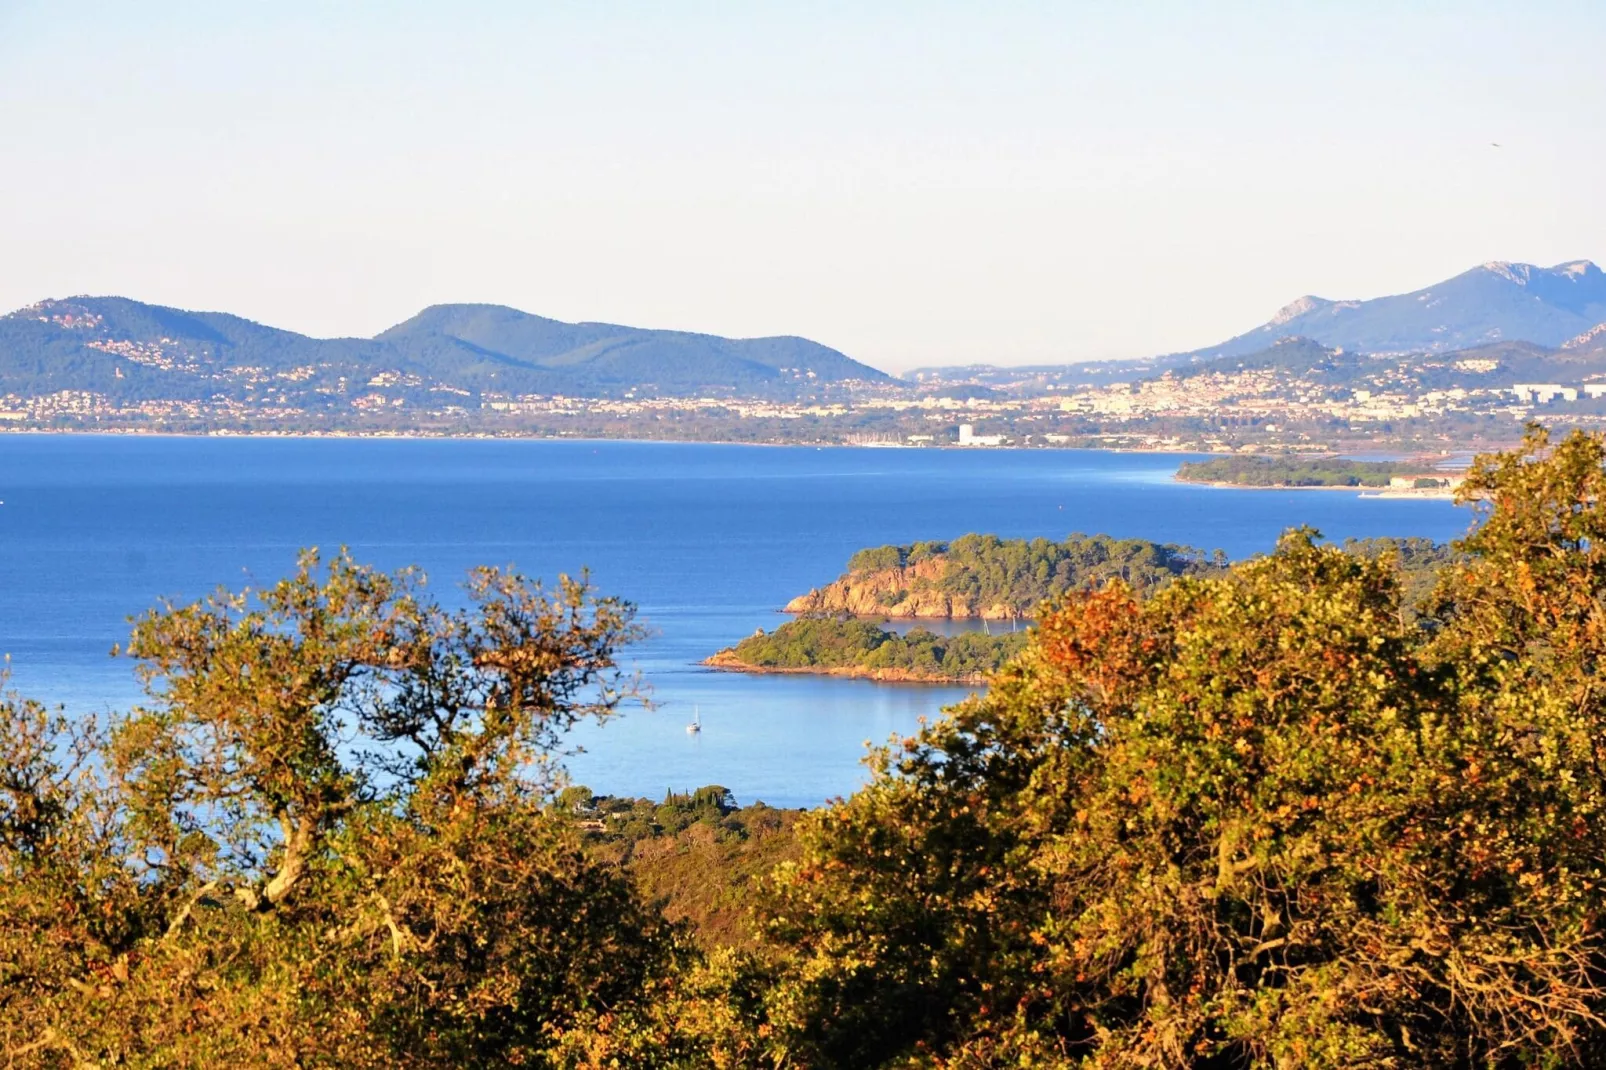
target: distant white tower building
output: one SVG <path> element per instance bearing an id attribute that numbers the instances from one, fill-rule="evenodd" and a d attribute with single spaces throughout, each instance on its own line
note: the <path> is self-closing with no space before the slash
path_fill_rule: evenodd
<path id="1" fill-rule="evenodd" d="M 1004 440 L 1004 435 L 976 435 L 972 424 L 959 424 L 957 446 L 1000 446 Z"/>

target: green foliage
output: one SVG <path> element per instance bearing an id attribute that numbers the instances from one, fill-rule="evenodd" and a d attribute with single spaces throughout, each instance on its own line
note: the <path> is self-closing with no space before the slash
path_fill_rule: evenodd
<path id="1" fill-rule="evenodd" d="M 1219 483 L 1258 487 L 1387 487 L 1394 476 L 1415 476 L 1422 471 L 1422 465 L 1399 462 L 1359 461 L 1328 457 L 1271 457 L 1250 455 L 1219 457 L 1206 461 L 1181 463 L 1177 473 L 1177 479 L 1192 482 Z"/>
<path id="2" fill-rule="evenodd" d="M 645 899 L 660 905 L 667 920 L 686 924 L 693 939 L 703 948 L 755 948 L 759 942 L 751 913 L 764 877 L 779 863 L 795 856 L 797 845 L 792 830 L 802 811 L 774 809 L 760 802 L 740 808 L 725 787 L 708 786 L 691 793 L 670 793 L 664 802 L 616 797 L 598 797 L 586 808 L 573 811 L 585 833 L 586 850 L 592 857 L 624 867 Z"/>
<path id="3" fill-rule="evenodd" d="M 1213 555 L 1187 546 L 1073 533 L 1063 541 L 1006 539 L 984 534 L 968 534 L 951 542 L 920 542 L 903 546 L 890 545 L 857 551 L 848 561 L 848 571 L 836 585 L 872 591 L 877 605 L 890 608 L 904 602 L 921 605 L 934 599 L 945 610 L 956 598 L 974 614 L 1004 609 L 1017 616 L 1032 616 L 1039 604 L 1078 589 L 1097 587 L 1116 578 L 1147 594 L 1180 575 L 1203 575 L 1225 567 L 1225 556 L 1218 550 Z M 917 574 L 888 574 L 895 570 L 916 567 L 933 561 Z"/>
<path id="4" fill-rule="evenodd" d="M 1378 537 L 1365 539 L 1347 539 L 1342 545 L 1345 552 L 1369 559 L 1384 559 L 1392 562 L 1399 577 L 1402 605 L 1411 615 L 1419 614 L 1430 602 L 1438 585 L 1441 572 L 1451 565 L 1466 561 L 1467 555 L 1451 546 L 1420 537 Z"/>
<path id="5" fill-rule="evenodd" d="M 889 545 L 879 547 L 862 549 L 853 554 L 850 558 L 847 567 L 850 572 L 871 571 L 900 568 L 905 564 L 905 548 Z"/>
<path id="6" fill-rule="evenodd" d="M 424 597 L 418 575 L 374 573 L 340 556 L 326 563 L 309 552 L 295 576 L 272 587 L 162 608 L 137 621 L 131 646 L 152 703 L 116 720 L 105 735 L 8 697 L 0 711 L 0 1036 L 9 1065 L 497 1066 L 542 1060 L 558 1034 L 599 1006 L 624 1006 L 677 960 L 679 938 L 618 871 L 588 859 L 574 824 L 545 805 L 558 782 L 546 757 L 562 731 L 581 717 L 609 717 L 631 691 L 613 663 L 616 647 L 637 635 L 630 607 L 566 579 L 551 593 L 512 574 L 482 569 L 469 580 L 470 609 L 449 613 Z"/>
<path id="7" fill-rule="evenodd" d="M 782 873 L 769 931 L 785 952 L 771 1007 L 789 1006 L 803 1063 L 826 1066 L 1594 1066 L 1606 1059 L 1606 865 L 1606 778 L 1597 757 L 1606 726 L 1598 669 L 1606 652 L 1606 439 L 1576 434 L 1554 449 L 1536 432 L 1519 455 L 1479 459 L 1465 489 L 1489 514 L 1452 559 L 1430 546 L 1322 548 L 1304 531 L 1221 577 L 1181 579 L 1145 601 L 1118 587 L 1072 596 L 1039 623 L 1029 650 L 980 695 L 878 759 L 870 786 L 804 822 L 802 858 Z M 1440 557 L 1440 587 L 1421 621 L 1404 611 L 1399 561 Z"/>
<path id="8" fill-rule="evenodd" d="M 1149 593 L 1179 576 L 1202 574 L 1220 566 L 1223 559 L 1188 546 L 1074 533 L 1058 544 L 1046 539 L 1006 540 L 990 535 L 968 534 L 946 545 L 946 566 L 938 585 L 943 591 L 968 597 L 979 604 L 1003 604 L 1019 608 L 1024 613 L 1071 590 L 1098 587 L 1115 578 L 1143 593 Z"/>
<path id="9" fill-rule="evenodd" d="M 902 635 L 864 620 L 808 617 L 790 621 L 771 632 L 752 635 L 721 655 L 744 667 L 784 670 L 863 670 L 866 674 L 954 680 L 973 679 L 995 671 L 1026 646 L 1025 631 L 992 635 L 970 631 L 946 637 L 918 627 Z"/>

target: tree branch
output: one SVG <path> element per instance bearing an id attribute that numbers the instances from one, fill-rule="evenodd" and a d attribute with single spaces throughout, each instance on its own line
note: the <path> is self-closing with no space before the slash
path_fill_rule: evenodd
<path id="1" fill-rule="evenodd" d="M 219 880 L 213 879 L 202 885 L 187 901 L 183 907 L 170 923 L 165 932 L 163 937 L 164 941 L 174 936 L 191 916 L 194 909 L 201 901 L 218 888 Z"/>

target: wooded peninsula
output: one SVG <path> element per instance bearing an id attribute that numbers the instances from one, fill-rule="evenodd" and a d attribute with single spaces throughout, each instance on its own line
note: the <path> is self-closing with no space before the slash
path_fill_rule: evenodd
<path id="1" fill-rule="evenodd" d="M 1225 573 L 1230 565 L 1220 550 L 1208 555 L 1190 547 L 1077 533 L 1063 540 L 1005 540 L 993 535 L 969 534 L 953 541 L 870 548 L 854 553 L 843 576 L 790 602 L 785 610 L 803 615 L 768 632 L 761 630 L 704 660 L 706 667 L 744 672 L 820 674 L 866 678 L 887 682 L 980 684 L 1026 647 L 1021 627 L 1072 593 L 1089 591 L 1115 580 L 1146 597 L 1180 576 L 1200 578 Z M 1399 569 L 1406 605 L 1414 608 L 1426 595 L 1441 565 L 1454 558 L 1450 549 L 1423 538 L 1346 541 L 1345 551 L 1368 558 L 1389 557 Z M 883 625 L 898 618 L 1006 619 L 999 631 L 965 632 L 945 636 L 920 627 L 901 632 Z"/>
<path id="2" fill-rule="evenodd" d="M 1204 461 L 1188 461 L 1181 464 L 1176 474 L 1178 481 L 1217 485 L 1267 488 L 1346 487 L 1387 488 L 1397 480 L 1408 480 L 1411 489 L 1424 490 L 1449 488 L 1453 477 L 1432 472 L 1429 465 L 1418 462 L 1364 461 L 1332 457 L 1308 457 L 1248 455 L 1219 457 Z"/>
<path id="3" fill-rule="evenodd" d="M 865 617 L 1011 620 L 1030 618 L 1042 603 L 1073 590 L 1119 578 L 1145 594 L 1178 575 L 1206 575 L 1227 566 L 1223 552 L 1208 553 L 1188 546 L 1074 533 L 1062 541 L 1007 539 L 988 534 L 968 534 L 949 542 L 932 541 L 868 548 L 853 554 L 840 578 L 790 601 L 784 611 L 799 614 L 846 614 Z"/>
<path id="4" fill-rule="evenodd" d="M 1077 533 L 1058 543 L 1048 539 L 1008 540 L 985 534 L 969 534 L 949 542 L 932 541 L 868 548 L 853 554 L 842 577 L 790 601 L 784 610 L 801 616 L 767 633 L 761 631 L 706 659 L 705 666 L 757 673 L 810 673 L 861 677 L 890 682 L 980 683 L 1024 648 L 1026 640 L 1020 628 L 1035 616 L 1040 605 L 1071 592 L 1118 578 L 1146 594 L 1177 575 L 1202 575 L 1225 568 L 1224 554 L 1207 555 L 1193 548 Z M 920 627 L 902 633 L 876 623 L 896 619 L 1007 620 L 997 635 L 987 631 L 942 635 Z"/>
<path id="5" fill-rule="evenodd" d="M 706 659 L 705 666 L 753 673 L 805 673 L 862 677 L 889 682 L 948 682 L 980 684 L 1026 647 L 1026 631 L 1007 631 L 994 635 L 971 631 L 945 637 L 919 627 L 902 634 L 865 620 L 815 617 L 790 621 L 767 633 L 761 631 Z"/>

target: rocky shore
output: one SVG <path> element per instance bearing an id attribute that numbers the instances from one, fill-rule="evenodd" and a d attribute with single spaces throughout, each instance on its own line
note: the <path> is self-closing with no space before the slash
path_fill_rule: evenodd
<path id="1" fill-rule="evenodd" d="M 911 619 L 973 619 L 1006 620 L 1020 617 L 1012 607 L 1002 604 L 982 605 L 967 596 L 941 590 L 938 585 L 947 567 L 947 558 L 939 553 L 904 567 L 852 572 L 823 587 L 813 589 L 787 603 L 784 612 L 795 614 L 846 614 L 854 616 Z"/>

